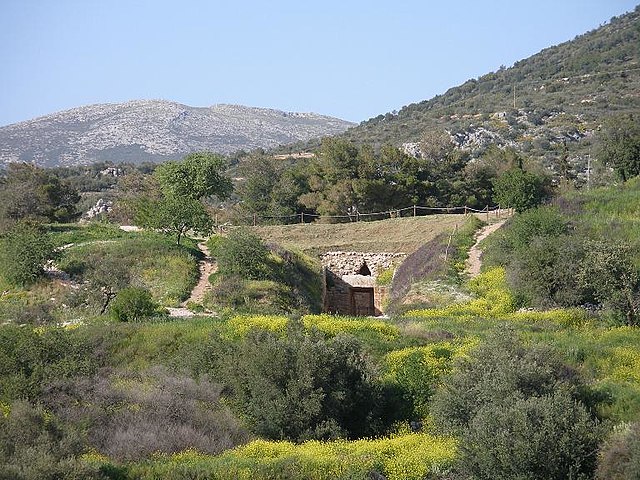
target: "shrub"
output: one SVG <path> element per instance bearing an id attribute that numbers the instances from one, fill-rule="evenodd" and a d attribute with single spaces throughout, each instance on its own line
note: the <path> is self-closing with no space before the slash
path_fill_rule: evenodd
<path id="1" fill-rule="evenodd" d="M 598 465 L 596 476 L 597 480 L 625 480 L 635 478 L 640 478 L 640 422 L 624 425 L 612 434 L 601 448 L 598 459 Z"/>
<path id="2" fill-rule="evenodd" d="M 585 257 L 579 276 L 580 285 L 589 291 L 596 302 L 621 314 L 628 325 L 637 325 L 640 315 L 640 277 L 631 257 L 631 248 L 628 244 L 602 241 L 586 241 L 585 248 Z"/>
<path id="3" fill-rule="evenodd" d="M 505 172 L 501 175 L 493 182 L 494 190 L 494 200 L 499 204 L 505 208 L 513 208 L 519 212 L 535 207 L 548 198 L 549 194 L 549 182 L 547 178 L 523 170 L 519 168 L 515 168 Z"/>
<path id="4" fill-rule="evenodd" d="M 342 335 L 327 339 L 317 331 L 305 332 L 300 322 L 289 322 L 286 335 L 253 329 L 243 340 L 226 346 L 222 344 L 214 348 L 218 356 L 220 378 L 232 389 L 234 402 L 257 434 L 266 438 L 296 440 L 344 437 L 356 437 L 375 432 L 385 421 L 376 410 L 382 402 L 382 393 L 373 382 L 371 366 L 358 340 Z"/>
<path id="5" fill-rule="evenodd" d="M 546 395 L 515 399 L 511 404 L 493 403 L 482 407 L 472 419 L 461 440 L 461 470 L 475 478 L 497 478 L 506 480 L 535 479 L 545 480 L 584 479 L 592 478 L 600 434 L 600 429 L 590 416 L 582 404 L 578 403 L 566 392 L 561 390 Z"/>
<path id="6" fill-rule="evenodd" d="M 217 258 L 219 271 L 226 275 L 235 275 L 247 280 L 262 280 L 269 279 L 270 274 L 269 263 L 269 250 L 263 243 L 260 238 L 249 231 L 244 229 L 238 229 L 229 234 L 226 240 L 219 245 L 217 249 Z"/>
<path id="7" fill-rule="evenodd" d="M 53 254 L 53 245 L 43 228 L 36 224 L 18 221 L 0 241 L 0 271 L 4 279 L 15 286 L 24 286 L 32 283 L 44 273 L 44 266 L 46 262 Z"/>
<path id="8" fill-rule="evenodd" d="M 112 303 L 110 309 L 111 316 L 117 321 L 126 322 L 131 321 L 135 322 L 154 315 L 158 309 L 158 305 L 153 300 L 149 291 L 143 288 L 133 287 L 128 287 L 119 291 Z"/>
<path id="9" fill-rule="evenodd" d="M 579 283 L 578 276 L 581 266 L 584 253 L 582 240 L 573 236 L 563 235 L 558 237 L 546 236 L 534 237 L 526 247 L 522 247 L 514 256 L 509 266 L 508 283 L 515 295 L 519 299 L 518 303 L 541 308 L 578 306 L 584 303 L 586 299 L 584 290 Z"/>
<path id="10" fill-rule="evenodd" d="M 204 453 L 215 454 L 244 443 L 249 439 L 247 432 L 220 399 L 222 387 L 203 379 L 199 381 L 179 373 L 170 372 L 160 367 L 156 367 L 138 373 L 124 372 L 98 376 L 78 378 L 56 382 L 50 386 L 46 400 L 49 407 L 68 423 L 83 425 L 87 430 L 87 438 L 91 447 L 119 461 L 143 459 L 155 453 L 173 454 L 191 448 Z"/>
<path id="11" fill-rule="evenodd" d="M 87 465 L 79 459 L 85 448 L 79 433 L 71 428 L 60 423 L 58 419 L 40 407 L 35 407 L 25 402 L 16 402 L 9 407 L 7 414 L 0 414 L 0 478 L 16 480 L 59 480 L 99 479 L 106 478 L 99 473 L 99 468 Z"/>
<path id="12" fill-rule="evenodd" d="M 525 348 L 513 330 L 504 326 L 504 331 L 494 332 L 490 338 L 467 357 L 460 360 L 453 374 L 445 382 L 445 386 L 437 391 L 433 398 L 431 412 L 437 425 L 445 432 L 459 434 L 465 430 L 478 412 L 488 404 L 507 405 L 517 398 L 526 398 L 551 394 L 561 386 L 571 390 L 577 397 L 580 385 L 575 374 L 559 360 L 555 353 L 546 347 L 540 346 Z"/>

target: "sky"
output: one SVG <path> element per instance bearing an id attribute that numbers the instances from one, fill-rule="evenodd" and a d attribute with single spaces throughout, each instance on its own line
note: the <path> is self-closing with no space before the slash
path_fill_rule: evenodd
<path id="1" fill-rule="evenodd" d="M 0 0 L 0 126 L 87 104 L 120 102 L 137 99 L 164 99 L 199 107 L 222 103 L 319 113 L 357 122 L 439 95 L 452 87 L 528 57 L 545 48 L 569 40 L 635 8 L 637 0 L 399 0 L 389 1 L 367 0 L 235 0 L 231 1 L 163 0 Z"/>

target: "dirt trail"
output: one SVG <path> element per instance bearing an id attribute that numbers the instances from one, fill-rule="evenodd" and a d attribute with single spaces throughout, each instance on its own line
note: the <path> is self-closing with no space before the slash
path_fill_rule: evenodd
<path id="1" fill-rule="evenodd" d="M 217 271 L 217 264 L 212 259 L 208 248 L 205 241 L 203 241 L 198 243 L 198 248 L 204 255 L 203 260 L 199 262 L 199 268 L 200 276 L 199 281 L 192 291 L 189 299 L 182 303 L 184 307 L 188 302 L 197 303 L 202 303 L 205 294 L 211 287 L 209 280 L 209 276 Z"/>
<path id="2" fill-rule="evenodd" d="M 472 278 L 476 276 L 480 273 L 481 265 L 482 264 L 481 259 L 482 251 L 479 247 L 480 242 L 501 227 L 507 220 L 503 220 L 486 226 L 476 232 L 474 245 L 470 248 L 466 264 L 465 273 Z"/>
<path id="3" fill-rule="evenodd" d="M 168 309 L 170 316 L 177 317 L 192 317 L 197 314 L 187 308 L 188 303 L 201 304 L 207 291 L 211 289 L 209 281 L 209 276 L 217 271 L 217 265 L 212 259 L 208 248 L 205 241 L 202 241 L 198 243 L 199 250 L 204 254 L 204 258 L 199 263 L 199 281 L 192 291 L 190 297 L 177 308 L 173 307 Z M 196 315 L 215 315 L 213 312 L 204 312 Z"/>

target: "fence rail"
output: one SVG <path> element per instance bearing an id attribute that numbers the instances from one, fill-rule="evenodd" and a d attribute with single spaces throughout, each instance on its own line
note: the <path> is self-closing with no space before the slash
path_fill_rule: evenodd
<path id="1" fill-rule="evenodd" d="M 264 224 L 265 221 L 277 221 L 284 224 L 305 224 L 325 220 L 331 220 L 340 223 L 346 221 L 350 222 L 382 220 L 392 218 L 398 218 L 422 216 L 439 213 L 468 215 L 475 213 L 486 214 L 488 221 L 491 215 L 495 215 L 498 218 L 511 214 L 511 209 L 503 208 L 499 205 L 495 206 L 487 206 L 482 209 L 477 209 L 467 206 L 439 207 L 431 207 L 425 206 L 413 205 L 403 208 L 377 212 L 361 213 L 357 211 L 351 214 L 341 215 L 326 215 L 303 213 L 279 216 L 269 215 L 262 215 L 257 213 L 235 218 L 246 221 L 241 225 L 251 225 L 255 226 Z M 228 223 L 221 227 L 232 226 Z M 215 223 L 219 227 L 218 222 Z"/>

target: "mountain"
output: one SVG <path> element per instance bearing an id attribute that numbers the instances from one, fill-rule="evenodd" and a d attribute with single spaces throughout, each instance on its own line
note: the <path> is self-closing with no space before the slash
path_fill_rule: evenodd
<path id="1" fill-rule="evenodd" d="M 635 11 L 613 19 L 601 27 L 562 44 L 548 48 L 513 65 L 468 81 L 434 98 L 405 106 L 398 111 L 382 114 L 346 131 L 343 137 L 357 144 L 368 144 L 378 147 L 386 143 L 402 147 L 409 153 L 419 153 L 421 139 L 426 132 L 447 130 L 456 145 L 477 157 L 491 144 L 513 147 L 528 157 L 538 159 L 551 171 L 579 182 L 585 180 L 587 163 L 594 144 L 594 134 L 607 116 L 625 112 L 640 112 L 640 6 Z M 308 143 L 282 148 L 278 152 L 308 150 L 317 147 L 316 140 Z"/>
<path id="2" fill-rule="evenodd" d="M 136 163 L 144 161 L 161 161 L 179 158 L 193 151 L 207 150 L 225 154 L 259 148 L 272 148 L 280 145 L 343 132 L 354 124 L 336 118 L 309 113 L 295 113 L 233 105 L 216 105 L 206 108 L 192 107 L 173 102 L 154 100 L 139 100 L 116 104 L 102 104 L 85 106 L 6 126 L 0 128 L 0 165 L 12 161 L 24 161 L 43 166 L 68 166 L 103 161 L 127 161 Z"/>

